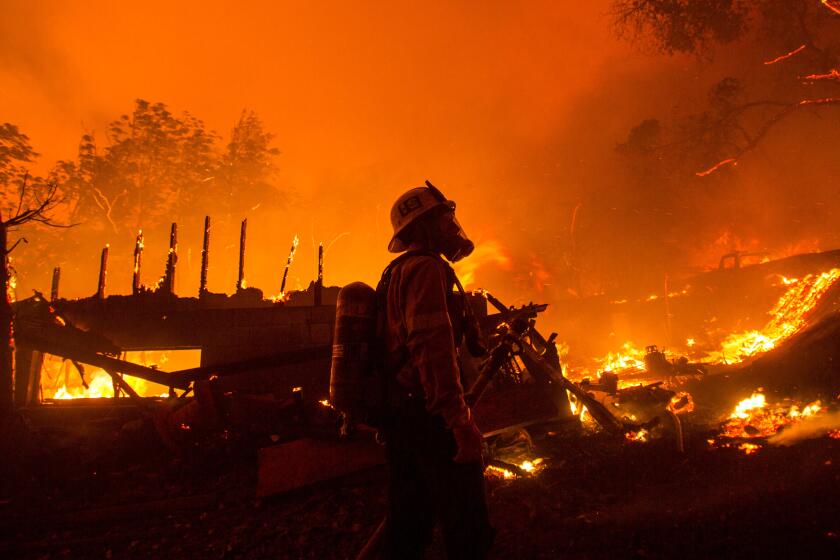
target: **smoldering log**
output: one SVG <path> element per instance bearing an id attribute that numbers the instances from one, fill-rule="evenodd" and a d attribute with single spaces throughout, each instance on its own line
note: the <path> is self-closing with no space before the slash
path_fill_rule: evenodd
<path id="1" fill-rule="evenodd" d="M 210 216 L 205 216 L 204 226 L 203 243 L 201 257 L 201 268 L 200 277 L 199 296 L 207 292 L 207 275 L 209 263 L 210 224 Z"/>

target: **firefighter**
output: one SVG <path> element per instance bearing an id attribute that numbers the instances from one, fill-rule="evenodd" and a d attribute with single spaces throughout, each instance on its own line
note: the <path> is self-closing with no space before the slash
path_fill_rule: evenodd
<path id="1" fill-rule="evenodd" d="M 425 186 L 412 189 L 398 198 L 390 213 L 394 232 L 388 248 L 390 252 L 404 253 L 387 267 L 377 290 L 384 295 L 384 368 L 388 385 L 388 415 L 381 432 L 384 436 L 389 475 L 388 510 L 384 539 L 385 557 L 390 558 L 420 558 L 430 541 L 435 524 L 440 523 L 448 558 L 485 558 L 493 539 L 493 531 L 489 522 L 484 483 L 481 435 L 465 402 L 457 352 L 466 327 L 465 299 L 452 291 L 457 281 L 453 270 L 442 257 L 454 262 L 469 255 L 475 249 L 454 216 L 455 204 L 428 182 Z"/>

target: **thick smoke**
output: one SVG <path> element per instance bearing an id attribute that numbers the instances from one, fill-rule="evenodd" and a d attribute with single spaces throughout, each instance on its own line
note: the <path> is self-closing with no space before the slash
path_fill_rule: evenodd
<path id="1" fill-rule="evenodd" d="M 806 418 L 790 426 L 768 438 L 768 442 L 773 445 L 788 446 L 796 444 L 800 441 L 822 437 L 831 432 L 836 430 L 840 430 L 840 412 L 835 412 L 822 415 L 818 415 Z"/>
<path id="2" fill-rule="evenodd" d="M 189 110 L 225 134 L 243 106 L 255 109 L 277 136 L 281 184 L 288 193 L 287 207 L 271 213 L 256 209 L 249 217 L 248 284 L 275 293 L 290 240 L 297 234 L 302 238 L 291 284 L 305 286 L 314 275 L 317 242 L 336 240 L 327 254 L 326 282 L 339 285 L 359 278 L 372 283 L 387 260 L 388 208 L 399 193 L 429 178 L 459 203 L 459 217 L 488 259 L 473 271 L 474 285 L 488 288 L 511 304 L 532 300 L 560 303 L 566 298 L 619 289 L 660 292 L 665 277 L 679 277 L 715 264 L 721 253 L 736 249 L 767 250 L 775 257 L 798 250 L 830 249 L 840 244 L 835 226 L 840 201 L 833 195 L 840 172 L 837 150 L 840 110 L 805 111 L 779 125 L 739 166 L 704 181 L 693 175 L 694 168 L 674 154 L 656 162 L 656 174 L 618 148 L 645 119 L 657 119 L 666 130 L 708 107 L 708 90 L 725 75 L 762 78 L 762 61 L 775 55 L 747 46 L 707 59 L 647 55 L 611 36 L 607 0 L 595 3 L 455 7 L 435 2 L 420 9 L 347 6 L 325 10 L 269 4 L 232 7 L 164 3 L 136 6 L 55 4 L 48 10 L 9 3 L 3 29 L 23 20 L 34 32 L 7 34 L 1 76 L 25 76 L 0 92 L 14 112 L 3 116 L 29 134 L 46 170 L 55 159 L 73 157 L 83 123 L 104 144 L 106 123 L 129 110 L 134 97 L 166 102 L 175 110 Z M 231 292 L 235 278 L 236 236 L 233 228 L 214 237 L 210 289 Z M 183 224 L 181 294 L 196 293 L 201 220 Z M 65 263 L 63 295 L 80 296 L 92 292 L 99 247 L 90 247 L 90 262 Z M 148 284 L 162 271 L 167 231 L 147 231 Z M 50 270 L 27 270 L 25 253 L 18 256 L 20 295 L 48 287 Z M 131 256 L 112 254 L 111 292 L 127 292 Z M 203 212 L 214 214 L 210 200 Z"/>

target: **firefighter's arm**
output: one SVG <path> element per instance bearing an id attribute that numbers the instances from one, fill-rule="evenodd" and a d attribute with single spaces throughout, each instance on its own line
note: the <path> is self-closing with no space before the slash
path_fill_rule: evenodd
<path id="1" fill-rule="evenodd" d="M 426 397 L 426 409 L 433 414 L 439 413 L 450 428 L 472 425 L 470 411 L 464 401 L 464 392 L 461 385 L 452 325 L 447 310 L 447 275 L 443 264 L 430 257 L 418 258 L 403 285 L 404 317 L 407 334 L 407 345 L 413 366 L 417 369 Z"/>

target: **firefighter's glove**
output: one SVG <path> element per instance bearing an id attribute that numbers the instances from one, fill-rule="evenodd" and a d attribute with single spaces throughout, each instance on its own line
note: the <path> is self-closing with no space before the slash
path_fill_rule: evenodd
<path id="1" fill-rule="evenodd" d="M 466 423 L 454 426 L 452 429 L 456 442 L 458 451 L 453 460 L 457 463 L 468 463 L 481 461 L 482 457 L 482 436 L 480 432 L 472 419 Z"/>

